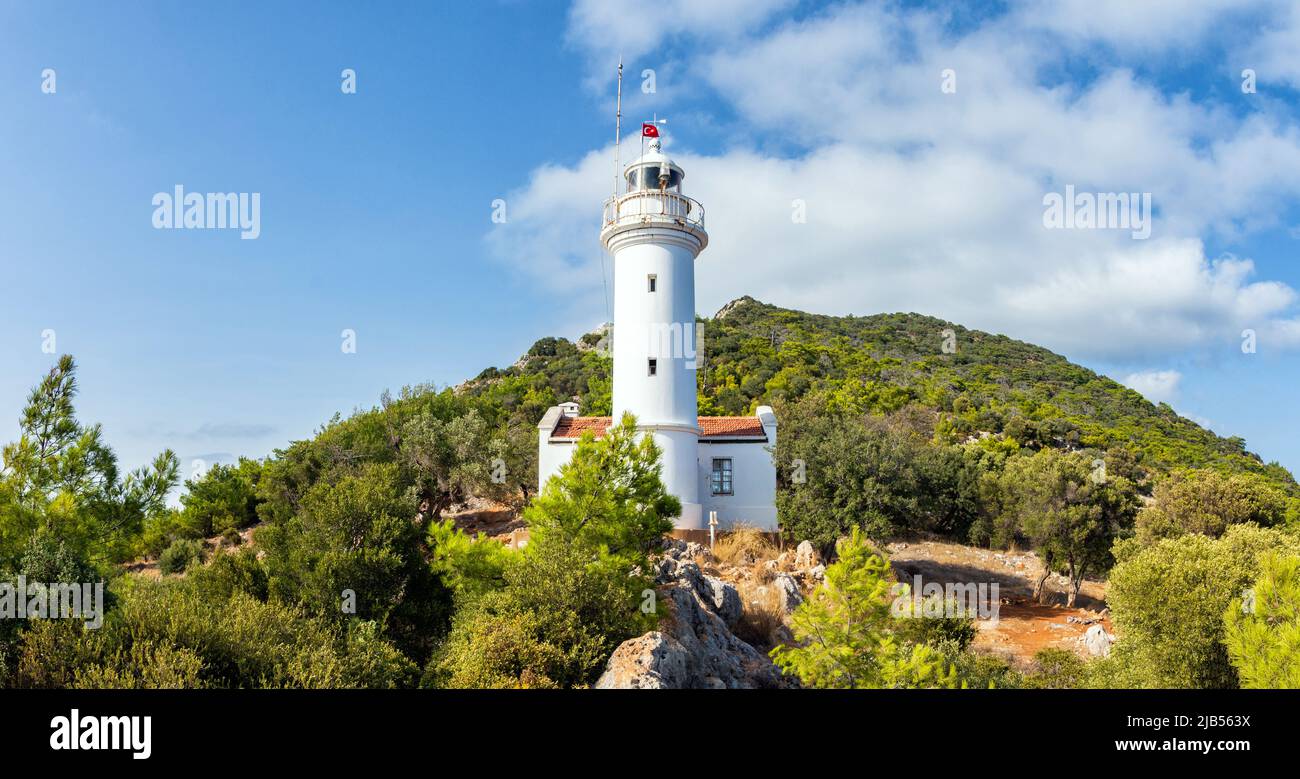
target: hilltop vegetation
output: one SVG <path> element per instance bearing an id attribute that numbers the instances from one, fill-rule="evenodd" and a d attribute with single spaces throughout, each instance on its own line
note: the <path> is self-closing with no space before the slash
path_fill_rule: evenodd
<path id="1" fill-rule="evenodd" d="M 176 457 L 164 451 L 151 467 L 123 476 L 97 428 L 75 418 L 75 365 L 65 357 L 34 390 L 0 472 L 0 580 L 108 581 L 109 614 L 99 632 L 68 621 L 6 620 L 0 627 L 0 682 L 21 686 L 580 686 L 592 684 L 615 646 L 655 625 L 646 603 L 648 559 L 676 509 L 656 475 L 658 451 L 639 443 L 626 423 L 600 442 L 585 440 L 571 465 L 538 496 L 536 423 L 549 406 L 577 397 L 585 414 L 610 413 L 610 365 L 594 332 L 576 342 L 543 337 L 512 367 L 488 369 L 456 388 L 408 387 L 262 459 L 217 467 L 185 483 L 179 509 L 162 500 L 179 482 Z M 885 573 L 866 545 L 917 531 L 992 547 L 1032 547 L 1051 571 L 1068 577 L 1072 602 L 1083 579 L 1115 573 L 1115 623 L 1134 638 L 1111 658 L 1083 669 L 1046 657 L 1055 677 L 1098 686 L 1218 686 L 1244 681 L 1288 678 L 1275 669 L 1293 660 L 1268 622 L 1223 618 L 1241 588 L 1260 577 L 1285 600 L 1269 613 L 1290 613 L 1293 543 L 1300 520 L 1300 490 L 1291 474 L 1141 396 L 1041 348 L 914 314 L 832 318 L 785 310 L 745 298 L 704 322 L 707 348 L 698 382 L 701 414 L 745 414 L 766 403 L 778 410 L 778 511 L 788 541 L 809 540 L 834 560 L 837 538 L 853 538 L 842 581 L 880 591 Z M 1009 685 L 1009 677 L 942 636 L 931 639 L 882 621 L 837 650 L 863 655 L 852 680 L 826 673 L 818 655 L 781 650 L 782 666 L 808 684 Z M 535 535 L 523 551 L 468 537 L 448 519 L 453 507 L 484 498 L 516 507 Z M 809 636 L 857 601 L 820 599 L 799 619 L 795 639 Z M 125 573 L 126 562 L 158 558 L 160 580 Z M 1190 626 L 1186 640 L 1172 638 L 1165 624 Z M 1162 597 L 1168 586 L 1185 587 L 1179 597 Z"/>
<path id="2" fill-rule="evenodd" d="M 1260 474 L 1292 495 L 1300 494 L 1294 477 L 1277 463 L 1264 464 L 1238 437 L 1224 438 L 1179 415 L 1166 404 L 1153 405 L 1137 392 L 1042 348 L 915 313 L 836 317 L 792 311 L 742 297 L 724 307 L 717 318 L 699 321 L 705 335 L 704 367 L 699 372 L 699 409 L 703 416 L 748 414 L 761 404 L 790 403 L 820 395 L 834 413 L 884 415 L 915 407 L 935 415 L 935 442 L 957 443 L 982 434 L 998 435 L 1003 448 L 1126 449 L 1144 467 L 1158 471 L 1193 468 Z M 609 414 L 609 364 L 596 349 L 602 334 L 592 332 L 575 343 L 555 338 L 540 339 L 514 367 L 487 369 L 465 387 L 471 392 L 503 400 L 528 395 L 543 409 L 549 402 L 580 397 L 585 414 Z"/>

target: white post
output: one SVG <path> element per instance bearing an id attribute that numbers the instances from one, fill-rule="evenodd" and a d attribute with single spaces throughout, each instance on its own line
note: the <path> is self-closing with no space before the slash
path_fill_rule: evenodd
<path id="1" fill-rule="evenodd" d="M 713 553 L 714 545 L 716 538 L 716 528 L 718 524 L 717 519 L 717 512 L 713 510 L 709 511 L 709 522 L 710 552 Z"/>

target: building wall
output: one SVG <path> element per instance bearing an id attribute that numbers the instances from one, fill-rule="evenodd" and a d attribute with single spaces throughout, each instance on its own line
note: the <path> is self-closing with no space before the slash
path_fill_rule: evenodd
<path id="1" fill-rule="evenodd" d="M 738 524 L 748 525 L 767 531 L 777 530 L 776 493 L 776 474 L 769 443 L 764 442 L 714 443 L 702 439 L 698 448 L 698 469 L 699 487 L 706 528 L 710 511 L 716 511 L 720 530 L 728 530 Z M 714 458 L 732 458 L 733 495 L 711 495 L 712 462 Z"/>
<path id="2" fill-rule="evenodd" d="M 612 416 L 616 421 L 629 411 L 636 416 L 639 426 L 675 425 L 696 426 L 696 394 L 694 261 L 697 252 L 673 230 L 648 228 L 619 237 L 614 256 L 614 313 L 612 391 Z M 656 375 L 648 376 L 648 359 L 657 359 Z M 656 292 L 649 292 L 647 280 L 650 274 L 656 275 Z"/>
<path id="3" fill-rule="evenodd" d="M 576 447 L 575 443 L 548 442 L 542 439 L 539 449 L 538 471 L 539 475 L 539 490 L 544 487 L 550 476 L 557 474 L 562 466 L 570 460 Z"/>

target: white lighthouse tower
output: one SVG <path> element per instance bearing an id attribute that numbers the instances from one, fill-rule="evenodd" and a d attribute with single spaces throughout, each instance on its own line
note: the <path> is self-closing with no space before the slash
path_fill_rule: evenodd
<path id="1" fill-rule="evenodd" d="M 618 421 L 626 411 L 636 415 L 638 427 L 654 437 L 663 454 L 661 477 L 668 491 L 683 503 L 678 528 L 695 529 L 706 527 L 699 495 L 697 452 L 701 431 L 697 415 L 694 261 L 708 243 L 702 204 L 681 194 L 684 171 L 662 152 L 659 137 L 654 137 L 647 152 L 624 168 L 625 191 L 607 202 L 600 239 L 613 259 L 614 291 L 613 370 L 613 418 Z"/>
<path id="2" fill-rule="evenodd" d="M 638 429 L 653 437 L 662 452 L 660 476 L 667 490 L 681 501 L 682 511 L 674 526 L 688 537 L 707 532 L 711 514 L 723 530 L 744 525 L 774 532 L 778 526 L 775 504 L 776 476 L 772 453 L 776 445 L 777 423 L 771 408 L 758 405 L 748 417 L 697 417 L 697 367 L 704 357 L 697 353 L 694 262 L 708 244 L 702 204 L 681 194 L 684 170 L 665 155 L 656 136 L 645 154 L 623 168 L 619 191 L 605 205 L 600 240 L 613 259 L 614 292 L 612 417 L 578 415 L 579 402 L 567 402 L 549 409 L 539 423 L 539 489 L 570 460 L 575 445 L 588 433 L 600 437 L 627 412 L 636 417 Z"/>

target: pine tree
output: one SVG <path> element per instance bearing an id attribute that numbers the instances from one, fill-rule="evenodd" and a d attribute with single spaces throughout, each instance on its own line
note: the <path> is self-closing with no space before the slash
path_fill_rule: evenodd
<path id="1" fill-rule="evenodd" d="M 84 426 L 76 419 L 73 402 L 77 391 L 74 360 L 65 354 L 32 391 L 20 420 L 20 440 L 3 447 L 3 466 L 0 470 L 0 563 L 12 564 L 36 532 L 61 538 L 80 553 L 109 561 L 121 561 L 133 552 L 146 518 L 164 510 L 167 492 L 177 485 L 179 464 L 175 454 L 168 449 L 156 457 L 152 465 L 121 475 L 115 453 L 104 443 L 100 425 Z"/>
<path id="2" fill-rule="evenodd" d="M 1261 562 L 1261 572 L 1252 589 L 1230 606 L 1225 614 L 1225 642 L 1231 662 L 1238 672 L 1242 686 L 1247 688 L 1300 689 L 1300 557 L 1275 554 L 1267 555 Z"/>
<path id="3" fill-rule="evenodd" d="M 808 686 L 822 688 L 952 688 L 959 687 L 955 669 L 946 666 L 942 654 L 925 644 L 906 644 L 891 630 L 893 583 L 888 562 L 872 550 L 861 532 L 855 528 L 850 536 L 838 545 L 839 561 L 826 569 L 826 585 L 813 593 L 791 616 L 791 627 L 798 646 L 780 645 L 770 653 L 777 664 Z"/>

